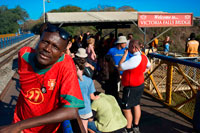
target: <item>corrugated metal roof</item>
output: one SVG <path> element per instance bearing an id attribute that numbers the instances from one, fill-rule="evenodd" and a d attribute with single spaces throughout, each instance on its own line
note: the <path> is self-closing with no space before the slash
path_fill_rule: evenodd
<path id="1" fill-rule="evenodd" d="M 57 13 L 47 13 L 46 16 L 47 22 L 54 23 L 54 24 L 65 23 L 75 23 L 73 24 L 80 23 L 94 23 L 117 22 L 128 22 L 137 21 L 138 13 L 136 12 L 66 12 L 60 13 L 61 12 Z"/>

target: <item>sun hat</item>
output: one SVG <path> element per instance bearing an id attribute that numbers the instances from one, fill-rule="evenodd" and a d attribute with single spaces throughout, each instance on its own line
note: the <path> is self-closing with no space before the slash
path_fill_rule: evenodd
<path id="1" fill-rule="evenodd" d="M 127 41 L 126 36 L 119 36 L 117 42 L 116 41 L 117 44 L 122 43 L 127 43 Z"/>
<path id="2" fill-rule="evenodd" d="M 83 48 L 79 48 L 76 54 L 75 55 L 82 58 L 85 58 L 89 55 L 85 52 L 87 51 Z"/>

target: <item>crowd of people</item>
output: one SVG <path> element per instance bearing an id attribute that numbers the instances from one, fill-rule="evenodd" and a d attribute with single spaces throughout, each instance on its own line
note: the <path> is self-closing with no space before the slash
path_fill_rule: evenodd
<path id="1" fill-rule="evenodd" d="M 75 59 L 75 63 L 80 65 L 77 65 L 81 72 L 78 77 L 79 77 L 79 83 L 85 104 L 86 104 L 84 109 L 79 109 L 79 113 L 83 123 L 85 130 L 91 132 L 119 132 L 119 133 L 123 131 L 128 133 L 134 132 L 139 133 L 139 122 L 141 114 L 140 103 L 140 99 L 144 89 L 144 74 L 151 66 L 149 61 L 147 57 L 141 52 L 142 44 L 138 40 L 134 40 L 132 34 L 128 34 L 128 41 L 127 37 L 120 33 L 116 40 L 111 32 L 108 39 L 102 41 L 101 39 L 94 36 L 89 34 L 84 34 L 86 40 L 79 41 L 79 47 L 78 44 L 71 57 Z M 96 76 L 100 76 L 104 83 L 105 94 L 101 94 L 97 96 L 94 96 L 95 89 L 92 80 Z M 123 93 L 123 97 L 120 103 L 119 92 L 121 86 L 124 86 Z M 81 59 L 84 60 L 81 64 L 85 67 L 84 70 L 77 61 Z M 87 69 L 85 64 L 89 64 L 94 68 L 90 69 Z M 133 116 L 131 112 L 132 108 L 135 111 Z M 116 108 L 115 113 L 113 112 L 111 108 Z M 109 114 L 109 117 L 105 114 L 102 115 L 103 112 Z M 75 41 L 72 47 L 77 44 Z M 88 110 L 84 112 L 84 113 L 80 110 Z M 105 106 L 107 102 L 109 107 Z M 132 80 L 130 79 L 140 79 L 138 80 Z M 117 111 L 119 115 L 115 115 Z M 92 123 L 92 115 L 94 120 Z M 111 99 L 108 101 L 105 99 Z M 116 118 L 120 116 L 120 119 Z M 89 102 L 91 99 L 92 103 Z M 87 73 L 92 73 L 91 75 Z"/>
<path id="2" fill-rule="evenodd" d="M 14 114 L 13 124 L 6 126 L 0 127 L 0 132 L 34 132 L 64 132 L 70 129 L 72 133 L 76 131 L 84 133 L 87 132 L 93 133 L 97 132 L 136 133 L 140 133 L 139 125 L 141 114 L 140 101 L 144 88 L 144 74 L 152 67 L 146 55 L 142 52 L 143 44 L 139 41 L 134 39 L 133 34 L 129 33 L 127 37 L 120 33 L 116 39 L 111 32 L 108 39 L 100 38 L 100 32 L 94 35 L 88 32 L 82 35 L 72 37 L 61 28 L 55 26 L 49 23 L 42 24 L 40 40 L 36 48 L 24 47 L 19 51 L 18 64 L 19 77 L 21 89 L 20 93 Z M 96 91 L 93 79 L 101 77 L 100 81 L 104 81 L 104 87 L 105 93 Z M 169 46 L 170 40 L 167 36 L 164 42 L 164 53 L 167 55 L 169 51 Z M 157 39 L 151 47 L 152 51 L 157 47 L 158 41 Z M 123 87 L 123 93 L 121 100 L 118 93 L 121 87 Z M 72 120 L 76 120 L 76 128 L 73 128 Z M 188 41 L 188 47 L 192 44 Z M 66 128 L 63 123 L 67 123 Z M 155 35 L 152 37 L 155 39 Z"/>

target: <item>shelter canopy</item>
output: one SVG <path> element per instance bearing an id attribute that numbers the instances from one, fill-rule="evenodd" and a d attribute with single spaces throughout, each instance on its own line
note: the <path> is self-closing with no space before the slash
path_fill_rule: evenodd
<path id="1" fill-rule="evenodd" d="M 63 23 L 65 25 L 89 25 L 87 26 L 94 25 L 103 25 L 108 24 L 110 25 L 115 24 L 119 25 L 120 24 L 133 24 L 133 21 L 137 21 L 138 17 L 138 12 L 61 12 L 63 13 L 60 12 L 56 13 L 46 13 L 46 21 L 51 23 L 54 24 L 59 24 Z"/>

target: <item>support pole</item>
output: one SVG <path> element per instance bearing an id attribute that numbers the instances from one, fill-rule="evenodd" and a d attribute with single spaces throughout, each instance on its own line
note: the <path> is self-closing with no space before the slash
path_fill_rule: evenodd
<path id="1" fill-rule="evenodd" d="M 146 46 L 146 28 L 144 28 L 144 33 L 143 31 L 144 35 L 144 51 L 142 52 L 145 52 Z"/>
<path id="2" fill-rule="evenodd" d="M 118 31 L 116 27 L 115 29 L 115 36 L 116 40 L 118 37 L 118 35 L 117 37 Z"/>
<path id="3" fill-rule="evenodd" d="M 170 63 L 168 63 L 167 66 L 168 67 L 167 70 L 167 74 L 166 89 L 166 102 L 170 105 L 171 105 L 172 99 L 172 87 L 173 73 L 173 65 Z"/>
<path id="4" fill-rule="evenodd" d="M 45 22 L 45 0 L 43 0 L 43 10 L 44 20 L 44 24 Z"/>

